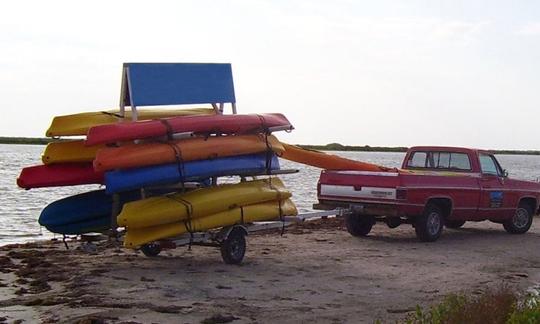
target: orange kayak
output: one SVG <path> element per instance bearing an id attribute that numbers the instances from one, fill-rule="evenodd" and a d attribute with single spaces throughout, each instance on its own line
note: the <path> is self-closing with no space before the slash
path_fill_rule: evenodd
<path id="1" fill-rule="evenodd" d="M 279 157 L 292 161 L 328 170 L 345 170 L 368 171 L 387 171 L 391 169 L 389 168 L 369 163 L 352 160 L 318 151 L 314 150 L 303 149 L 303 148 L 293 145 L 282 143 L 285 150 Z"/>
<path id="2" fill-rule="evenodd" d="M 107 147 L 102 149 L 97 152 L 94 162 L 94 169 L 97 171 L 105 171 L 115 169 L 122 169 L 139 167 L 169 163 L 177 161 L 190 161 L 232 156 L 251 154 L 265 151 L 269 148 L 279 155 L 284 151 L 283 145 L 274 136 L 270 135 L 266 138 L 262 133 L 255 135 L 235 135 L 223 136 L 199 137 L 166 142 L 157 142 L 142 144 L 130 144 L 118 147 Z"/>

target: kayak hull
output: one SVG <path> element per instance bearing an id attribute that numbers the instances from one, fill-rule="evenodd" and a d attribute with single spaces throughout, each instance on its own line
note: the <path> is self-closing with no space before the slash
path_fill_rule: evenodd
<path id="1" fill-rule="evenodd" d="M 131 111 L 126 108 L 125 117 L 121 117 L 118 110 L 79 113 L 75 114 L 59 116 L 54 117 L 51 124 L 46 133 L 46 136 L 50 137 L 86 135 L 89 129 L 94 126 L 112 124 L 122 121 L 131 121 Z M 179 116 L 194 115 L 208 115 L 215 114 L 215 110 L 206 108 L 195 108 L 193 109 L 143 109 L 137 110 L 139 120 L 146 120 Z"/>
<path id="2" fill-rule="evenodd" d="M 106 190 L 109 194 L 152 186 L 163 185 L 189 181 L 198 182 L 216 176 L 243 175 L 263 173 L 268 170 L 278 170 L 280 167 L 277 157 L 272 154 L 269 158 L 265 153 L 261 154 L 237 156 L 214 159 L 168 164 L 139 168 L 106 172 L 105 176 Z"/>
<path id="3" fill-rule="evenodd" d="M 194 190 L 186 193 L 168 195 L 157 197 L 153 197 L 125 204 L 117 218 L 118 225 L 131 229 L 147 227 L 178 222 L 191 218 L 199 218 L 234 208 L 263 202 L 291 198 L 291 193 L 285 187 L 279 178 L 274 178 L 243 182 L 236 184 L 228 184 Z"/>
<path id="4" fill-rule="evenodd" d="M 265 202 L 232 209 L 200 218 L 195 218 L 185 222 L 179 222 L 137 229 L 128 229 L 124 241 L 124 246 L 130 248 L 136 248 L 141 245 L 162 239 L 173 237 L 190 232 L 199 232 L 236 224 L 250 223 L 260 221 L 269 221 L 278 219 L 283 216 L 292 216 L 297 215 L 297 210 L 294 204 L 289 198 L 285 200 Z"/>
<path id="5" fill-rule="evenodd" d="M 290 123 L 284 115 L 276 113 L 272 114 L 224 115 L 200 116 L 192 116 L 176 117 L 158 120 L 118 123 L 107 125 L 93 127 L 88 131 L 86 145 L 92 145 L 112 143 L 163 136 L 173 133 L 181 133 L 190 132 L 204 134 L 250 134 L 264 132 L 269 128 L 274 127 L 292 127 Z"/>
<path id="6" fill-rule="evenodd" d="M 97 232 L 109 229 L 111 226 L 111 217 L 113 201 L 112 196 L 106 194 L 104 190 L 97 190 L 83 193 L 54 201 L 43 209 L 39 218 L 39 224 L 45 227 L 51 232 L 68 235 L 73 235 L 91 232 Z M 140 192 L 130 192 L 119 196 L 120 205 L 140 198 Z"/>
<path id="7" fill-rule="evenodd" d="M 94 159 L 98 150 L 99 150 L 105 147 L 103 145 L 93 146 L 87 146 L 84 144 L 84 140 L 76 140 L 72 141 L 53 142 L 48 144 L 42 156 L 42 162 L 47 165 L 49 164 L 66 163 L 75 163 L 92 162 Z"/>
<path id="8" fill-rule="evenodd" d="M 268 150 L 280 154 L 285 150 L 278 139 L 271 135 L 267 136 L 260 134 L 256 135 L 222 136 L 202 137 L 192 138 L 168 142 L 164 143 L 160 142 L 156 142 L 144 144 L 133 144 L 116 147 L 109 147 L 99 150 L 94 161 L 94 169 L 97 171 L 104 171 L 116 169 L 123 169 L 170 163 L 178 161 L 186 162 L 191 161 L 243 155 L 267 151 Z"/>
<path id="9" fill-rule="evenodd" d="M 18 186 L 22 188 L 27 189 L 46 187 L 67 186 L 89 184 L 104 184 L 104 173 L 100 172 L 95 172 L 91 163 L 61 163 L 63 164 L 42 165 L 27 167 L 22 170 L 17 180 Z"/>
<path id="10" fill-rule="evenodd" d="M 369 163 L 352 160 L 318 151 L 314 150 L 309 150 L 293 145 L 282 143 L 285 149 L 285 150 L 280 157 L 291 161 L 312 166 L 323 169 L 330 170 L 345 170 L 368 171 L 376 171 L 378 172 L 391 170 L 389 168 Z"/>

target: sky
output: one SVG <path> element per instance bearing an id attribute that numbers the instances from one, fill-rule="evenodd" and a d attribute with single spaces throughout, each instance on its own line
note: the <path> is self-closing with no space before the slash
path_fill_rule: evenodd
<path id="1" fill-rule="evenodd" d="M 373 1 L 347 0 L 321 1 L 317 0 L 147 1 L 37 1 L 19 0 L 0 3 L 0 99 L 2 103 L 0 122 L 0 136 L 43 137 L 53 116 L 117 108 L 119 103 L 122 62 L 215 62 L 232 64 L 238 111 L 242 113 L 280 112 L 286 115 L 296 128 L 291 134 L 277 134 L 285 142 L 300 144 L 328 144 L 387 146 L 446 145 L 498 149 L 521 149 L 540 150 L 539 122 L 540 100 L 540 1 L 385 0 Z"/>

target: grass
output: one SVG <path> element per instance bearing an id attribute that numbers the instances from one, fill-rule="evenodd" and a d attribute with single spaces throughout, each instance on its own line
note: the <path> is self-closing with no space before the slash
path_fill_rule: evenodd
<path id="1" fill-rule="evenodd" d="M 540 297 L 537 292 L 521 295 L 505 286 L 498 289 L 487 291 L 478 296 L 473 296 L 462 294 L 452 294 L 448 296 L 439 304 L 431 307 L 427 310 L 417 305 L 415 313 L 408 316 L 404 322 L 408 324 L 460 324 L 464 323 L 473 324 L 529 324 L 540 323 Z"/>

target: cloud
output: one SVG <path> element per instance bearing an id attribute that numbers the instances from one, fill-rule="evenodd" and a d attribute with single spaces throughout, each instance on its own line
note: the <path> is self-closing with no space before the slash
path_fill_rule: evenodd
<path id="1" fill-rule="evenodd" d="M 521 35 L 540 35 L 540 22 L 532 22 L 521 26 L 521 27 L 517 29 L 516 34 Z"/>

